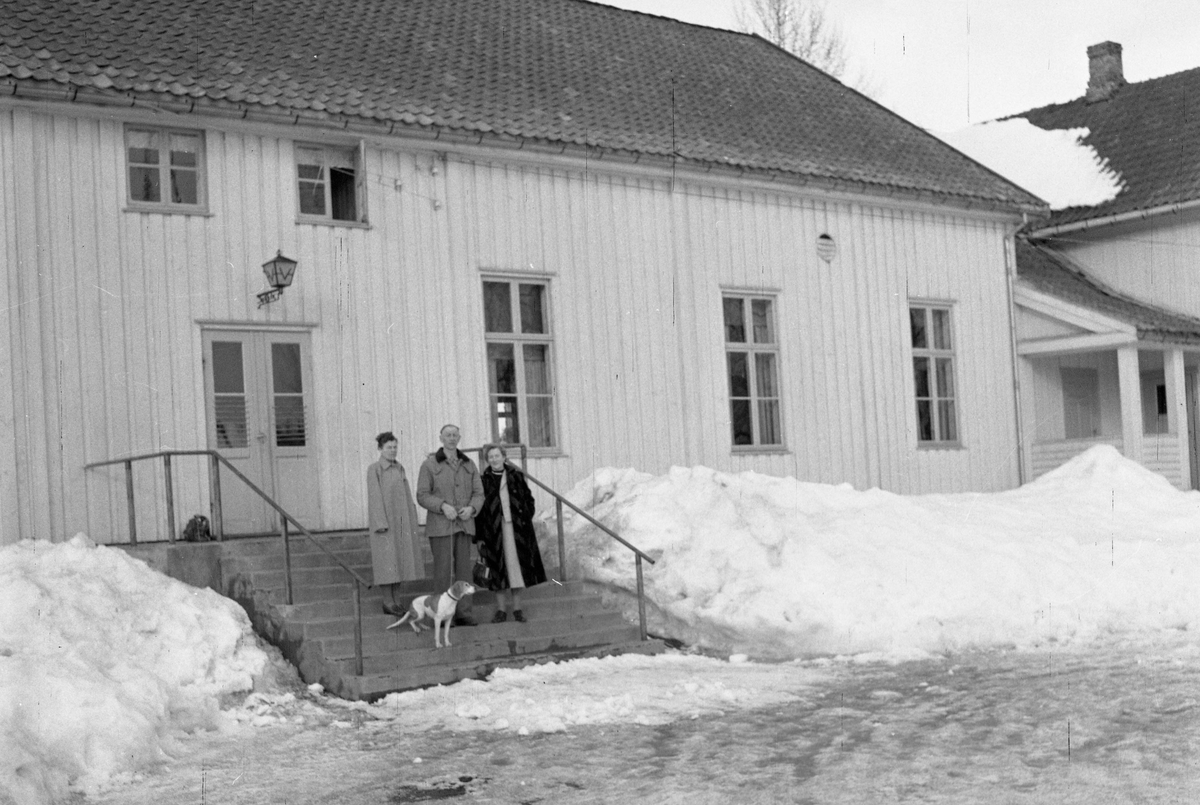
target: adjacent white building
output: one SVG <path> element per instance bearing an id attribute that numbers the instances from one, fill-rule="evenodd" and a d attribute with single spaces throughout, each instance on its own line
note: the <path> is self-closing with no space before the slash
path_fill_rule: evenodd
<path id="1" fill-rule="evenodd" d="M 1098 442 L 1111 444 L 1185 489 L 1199 488 L 1197 402 L 1200 392 L 1200 289 L 1196 269 L 1200 255 L 1200 130 L 1189 116 L 1191 103 L 1200 91 L 1200 68 L 1132 84 L 1123 79 L 1121 45 L 1108 41 L 1089 48 L 1090 78 L 1086 93 L 1075 100 L 1025 112 L 1020 117 L 1045 130 L 1086 129 L 1084 140 L 1121 179 L 1121 190 L 1110 201 L 1060 210 L 1031 226 L 1018 250 L 1020 275 L 1016 288 L 1019 377 L 1022 390 L 1023 452 L 1027 477 L 1038 476 Z"/>

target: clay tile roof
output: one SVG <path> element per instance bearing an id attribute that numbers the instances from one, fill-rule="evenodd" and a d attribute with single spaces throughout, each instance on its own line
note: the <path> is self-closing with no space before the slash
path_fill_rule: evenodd
<path id="1" fill-rule="evenodd" d="M 1044 246 L 1032 243 L 1019 236 L 1015 244 L 1019 279 L 1034 288 L 1057 298 L 1136 326 L 1139 338 L 1146 340 L 1200 343 L 1200 319 L 1176 313 L 1138 301 L 1110 289 L 1087 275 L 1062 254 Z"/>
<path id="2" fill-rule="evenodd" d="M 196 98 L 197 112 L 210 104 L 268 105 L 291 114 L 411 122 L 440 131 L 615 150 L 816 181 L 1007 209 L 1044 210 L 1044 203 L 853 90 L 759 38 L 577 0 L 37 0 L 0 0 L 0 60 L 20 79 L 63 83 L 83 89 L 138 96 L 143 101 L 183 94 Z M 103 81 L 96 66 L 112 67 Z M 53 19 L 55 33 L 41 30 Z"/>
<path id="3" fill-rule="evenodd" d="M 1046 130 L 1087 127 L 1090 133 L 1084 142 L 1094 148 L 1123 179 L 1126 186 L 1114 200 L 1092 207 L 1072 208 L 1054 213 L 1047 226 L 1155 208 L 1200 198 L 1200 67 L 1175 74 L 1122 86 L 1109 100 L 1089 103 L 1082 97 L 1066 103 L 1047 106 L 1016 115 Z"/>

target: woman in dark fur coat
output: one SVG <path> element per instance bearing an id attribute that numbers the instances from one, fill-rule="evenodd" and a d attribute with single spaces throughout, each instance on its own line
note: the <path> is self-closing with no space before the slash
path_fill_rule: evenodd
<path id="1" fill-rule="evenodd" d="M 546 577 L 532 522 L 536 506 L 522 471 L 506 463 L 506 450 L 499 445 L 488 445 L 483 452 L 487 467 L 481 475 L 485 496 L 482 510 L 476 518 L 476 537 L 481 558 L 493 569 L 495 581 L 492 588 L 497 591 L 498 608 L 493 623 L 506 621 L 510 609 L 514 620 L 524 623 L 526 619 L 520 607 L 519 595 L 520 589 L 545 582 Z M 504 589 L 510 590 L 509 606 L 504 606 Z"/>

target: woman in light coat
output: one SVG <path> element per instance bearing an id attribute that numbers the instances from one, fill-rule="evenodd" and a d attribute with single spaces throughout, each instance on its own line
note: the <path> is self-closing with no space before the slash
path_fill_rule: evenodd
<path id="1" fill-rule="evenodd" d="M 367 490 L 370 540 L 373 568 L 373 581 L 376 586 L 390 586 L 390 601 L 385 598 L 383 609 L 385 613 L 400 616 L 405 611 L 397 599 L 399 582 L 415 580 L 424 574 L 417 572 L 421 564 L 417 538 L 418 519 L 411 491 L 404 469 L 397 460 L 398 440 L 391 431 L 379 434 L 376 438 L 381 458 L 369 467 L 367 473 Z"/>

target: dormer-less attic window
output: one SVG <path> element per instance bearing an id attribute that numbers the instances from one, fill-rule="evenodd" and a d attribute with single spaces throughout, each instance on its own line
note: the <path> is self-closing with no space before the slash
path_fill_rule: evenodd
<path id="1" fill-rule="evenodd" d="M 365 222 L 359 148 L 307 145 L 296 145 L 296 157 L 299 199 L 299 211 L 301 219 L 323 219 L 331 222 Z"/>

